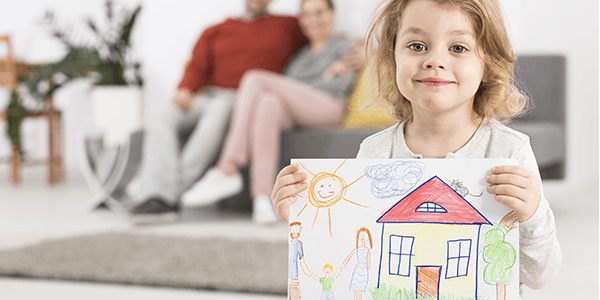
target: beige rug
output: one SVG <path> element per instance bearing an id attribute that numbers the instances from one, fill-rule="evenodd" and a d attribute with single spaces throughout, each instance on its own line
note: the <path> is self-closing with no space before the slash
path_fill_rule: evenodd
<path id="1" fill-rule="evenodd" d="M 161 286 L 229 291 L 277 294 L 285 294 L 287 287 L 287 242 L 246 241 L 230 240 L 218 238 L 204 238 L 170 237 L 150 235 L 138 235 L 126 233 L 105 233 L 100 234 L 49 241 L 21 248 L 0 251 L 0 276 L 12 276 L 34 278 Z"/>

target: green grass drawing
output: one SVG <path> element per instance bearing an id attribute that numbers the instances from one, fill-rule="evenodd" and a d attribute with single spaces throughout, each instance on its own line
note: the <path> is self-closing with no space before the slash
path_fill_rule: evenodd
<path id="1" fill-rule="evenodd" d="M 416 294 L 414 289 L 407 289 L 405 288 L 401 289 L 397 287 L 384 284 L 381 284 L 380 288 L 375 287 L 371 287 L 369 291 L 372 300 L 436 300 L 436 297 L 421 297 L 415 298 Z M 475 300 L 475 297 L 468 297 L 442 293 L 440 295 L 440 300 Z M 489 298 L 479 296 L 476 300 L 489 300 Z"/>

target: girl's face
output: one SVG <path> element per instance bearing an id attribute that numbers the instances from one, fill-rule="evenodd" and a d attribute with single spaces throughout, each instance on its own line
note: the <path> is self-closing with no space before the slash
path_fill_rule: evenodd
<path id="1" fill-rule="evenodd" d="M 325 0 L 304 0 L 301 7 L 300 21 L 303 31 L 311 41 L 320 41 L 328 39 L 331 35 L 334 18 L 334 11 L 330 8 Z"/>
<path id="2" fill-rule="evenodd" d="M 401 17 L 395 46 L 396 76 L 397 85 L 402 95 L 410 101 L 414 117 L 456 113 L 460 116 L 470 117 L 473 112 L 473 106 L 474 96 L 482 80 L 484 72 L 484 63 L 476 54 L 477 49 L 476 41 L 471 22 L 467 15 L 458 8 L 450 5 L 441 5 L 429 0 L 412 0 L 407 6 Z"/>

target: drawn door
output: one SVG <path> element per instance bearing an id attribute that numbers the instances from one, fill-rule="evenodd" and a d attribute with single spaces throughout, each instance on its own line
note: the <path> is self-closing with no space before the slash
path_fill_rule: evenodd
<path id="1" fill-rule="evenodd" d="M 417 266 L 417 297 L 435 297 L 435 299 L 439 299 L 439 284 L 440 280 L 441 266 Z"/>

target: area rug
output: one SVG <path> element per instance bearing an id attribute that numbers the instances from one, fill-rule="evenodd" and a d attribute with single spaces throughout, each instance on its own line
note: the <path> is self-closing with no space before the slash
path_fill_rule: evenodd
<path id="1" fill-rule="evenodd" d="M 18 249 L 0 250 L 0 276 L 14 276 L 32 278 L 145 285 L 273 294 L 285 294 L 287 289 L 287 243 L 250 240 L 231 240 L 219 238 L 200 238 L 141 235 L 126 233 L 105 233 L 99 234 L 48 241 Z"/>

